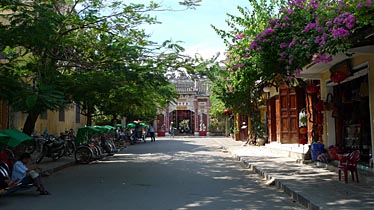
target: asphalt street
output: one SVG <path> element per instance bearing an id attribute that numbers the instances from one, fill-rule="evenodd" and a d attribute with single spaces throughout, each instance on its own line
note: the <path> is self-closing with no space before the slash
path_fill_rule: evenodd
<path id="1" fill-rule="evenodd" d="M 215 143 L 214 139 L 206 138 L 176 138 L 171 140 L 165 139 L 131 146 L 112 157 L 86 165 L 78 165 L 70 167 L 44 178 L 45 185 L 52 195 L 41 196 L 33 190 L 21 191 L 0 198 L 0 210 L 19 210 L 23 209 L 32 210 L 119 210 L 218 210 L 222 209 L 233 210 L 256 209 L 303 209 L 285 194 L 274 187 L 265 185 L 259 176 L 245 168 L 231 157 Z"/>

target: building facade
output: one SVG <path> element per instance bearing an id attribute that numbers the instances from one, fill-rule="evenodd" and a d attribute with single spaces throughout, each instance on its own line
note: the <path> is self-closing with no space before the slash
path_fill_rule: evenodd
<path id="1" fill-rule="evenodd" d="M 196 135 L 205 136 L 209 134 L 208 130 L 210 123 L 209 109 L 210 105 L 209 95 L 210 81 L 206 78 L 192 78 L 185 75 L 170 78 L 170 82 L 175 85 L 179 97 L 174 101 L 169 103 L 168 107 L 161 111 L 161 113 L 156 122 L 157 126 L 155 126 L 160 137 L 169 131 L 171 126 L 175 127 L 176 135 Z"/>
<path id="2" fill-rule="evenodd" d="M 57 111 L 48 111 L 43 113 L 39 115 L 38 119 L 35 125 L 34 134 L 42 134 L 46 129 L 51 134 L 58 135 L 62 132 L 72 129 L 76 131 L 80 127 L 86 126 L 87 121 L 86 116 L 82 115 L 80 111 L 80 106 L 73 104 L 71 104 L 68 108 Z M 12 111 L 11 107 L 7 104 L 4 101 L 0 100 L 0 130 L 9 129 L 15 129 L 22 130 L 24 124 L 27 117 L 26 113 Z"/>

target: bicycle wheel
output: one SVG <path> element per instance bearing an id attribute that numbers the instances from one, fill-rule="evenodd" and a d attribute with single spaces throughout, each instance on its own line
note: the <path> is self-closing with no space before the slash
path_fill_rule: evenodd
<path id="1" fill-rule="evenodd" d="M 40 163 L 43 159 L 46 153 L 44 147 L 37 157 L 36 163 Z"/>
<path id="2" fill-rule="evenodd" d="M 93 154 L 92 150 L 89 147 L 85 146 L 81 146 L 77 148 L 75 152 L 75 159 L 77 163 L 84 164 L 89 164 L 87 163 L 91 162 Z"/>
<path id="3" fill-rule="evenodd" d="M 59 159 L 64 155 L 65 151 L 66 150 L 62 149 L 57 151 L 56 151 L 51 154 L 52 161 L 53 160 L 55 161 Z"/>
<path id="4" fill-rule="evenodd" d="M 65 146 L 65 154 L 63 155 L 68 156 L 69 156 L 73 154 L 74 154 L 75 150 L 75 145 L 71 140 L 67 140 L 69 141 L 66 141 Z"/>
<path id="5" fill-rule="evenodd" d="M 104 157 L 104 153 L 103 148 L 98 145 L 95 144 L 94 146 L 97 151 L 97 159 L 102 159 Z"/>

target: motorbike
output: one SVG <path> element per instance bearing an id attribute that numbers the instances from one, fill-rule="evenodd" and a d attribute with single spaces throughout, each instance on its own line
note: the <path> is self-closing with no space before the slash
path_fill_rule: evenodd
<path id="1" fill-rule="evenodd" d="M 44 157 L 48 157 L 52 158 L 53 161 L 57 160 L 62 157 L 65 153 L 65 141 L 61 139 L 57 139 L 53 137 L 50 136 L 50 137 L 44 140 L 44 142 L 42 142 L 42 149 L 40 153 L 37 158 L 36 163 L 40 163 L 43 159 Z"/>

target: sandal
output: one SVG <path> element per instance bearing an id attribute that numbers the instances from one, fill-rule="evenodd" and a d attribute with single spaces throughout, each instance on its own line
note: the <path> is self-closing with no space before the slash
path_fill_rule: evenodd
<path id="1" fill-rule="evenodd" d="M 39 193 L 41 194 L 39 195 L 51 195 L 51 193 L 47 191 L 43 191 Z"/>

